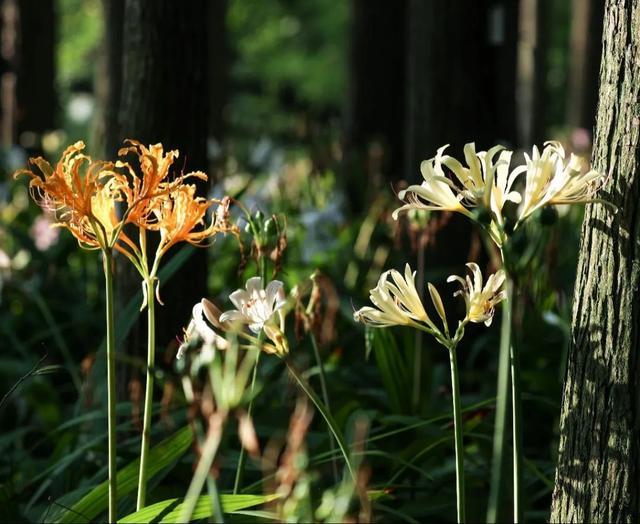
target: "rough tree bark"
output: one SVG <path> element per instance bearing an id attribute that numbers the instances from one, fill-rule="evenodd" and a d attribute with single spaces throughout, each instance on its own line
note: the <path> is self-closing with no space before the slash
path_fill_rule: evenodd
<path id="1" fill-rule="evenodd" d="M 605 12 L 599 98 L 593 159 L 595 168 L 612 174 L 604 190 L 604 197 L 618 206 L 617 214 L 600 205 L 588 205 L 583 225 L 581 250 L 575 291 L 572 335 L 561 414 L 559 456 L 551 513 L 551 522 L 636 522 L 640 519 L 639 498 L 639 408 L 640 296 L 637 291 L 640 281 L 640 31 L 640 0 L 608 0 Z"/>

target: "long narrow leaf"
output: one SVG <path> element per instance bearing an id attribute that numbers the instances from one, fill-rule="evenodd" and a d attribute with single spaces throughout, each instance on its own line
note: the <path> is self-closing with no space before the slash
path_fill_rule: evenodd
<path id="1" fill-rule="evenodd" d="M 370 340 L 371 347 L 374 353 L 382 381 L 388 396 L 391 407 L 394 413 L 408 413 L 411 402 L 410 394 L 411 390 L 408 386 L 411 382 L 409 373 L 393 335 L 388 329 L 367 328 L 367 336 Z"/>
<path id="2" fill-rule="evenodd" d="M 121 519 L 119 522 L 123 524 L 130 523 L 148 523 L 155 521 L 162 523 L 177 523 L 183 507 L 182 499 L 175 498 L 153 504 Z M 224 513 L 231 513 L 270 502 L 278 498 L 277 494 L 265 495 L 229 494 L 222 494 L 220 498 Z M 192 520 L 208 518 L 212 516 L 212 505 L 209 495 L 201 495 L 198 500 L 192 516 Z"/>
<path id="3" fill-rule="evenodd" d="M 153 447 L 150 452 L 148 478 L 152 477 L 178 459 L 191 445 L 193 438 L 193 433 L 191 427 L 187 426 Z M 84 517 L 89 522 L 108 508 L 108 483 L 106 480 L 92 490 L 59 517 L 56 521 L 59 524 L 77 522 Z M 120 470 L 117 475 L 118 490 L 117 494 L 119 499 L 133 491 L 136 487 L 139 469 L 139 459 L 137 459 Z"/>
<path id="4" fill-rule="evenodd" d="M 348 469 L 355 483 L 356 477 L 355 470 L 351 462 L 349 451 L 344 438 L 334 419 L 319 398 L 304 379 L 299 374 L 291 364 L 287 361 L 287 366 L 291 374 L 298 383 L 301 388 L 307 395 L 314 404 L 325 420 L 334 436 L 342 453 Z"/>

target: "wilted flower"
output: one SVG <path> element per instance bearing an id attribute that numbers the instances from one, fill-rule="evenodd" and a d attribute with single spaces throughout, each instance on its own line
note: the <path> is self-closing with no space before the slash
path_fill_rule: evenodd
<path id="1" fill-rule="evenodd" d="M 467 266 L 473 274 L 473 281 L 468 274 L 465 278 L 455 275 L 450 276 L 447 280 L 448 282 L 459 281 L 463 287 L 453 295 L 462 295 L 466 304 L 466 315 L 465 320 L 477 323 L 484 322 L 485 326 L 490 326 L 493 318 L 495 305 L 506 298 L 506 291 L 500 289 L 506 279 L 506 275 L 503 270 L 499 270 L 494 274 L 490 275 L 483 287 L 483 277 L 480 269 L 476 263 L 466 263 Z"/>
<path id="2" fill-rule="evenodd" d="M 424 181 L 419 185 L 412 185 L 399 193 L 398 197 L 407 203 L 393 212 L 393 218 L 397 219 L 399 212 L 415 209 L 447 211 L 454 211 L 470 216 L 470 212 L 462 205 L 461 201 L 464 197 L 458 190 L 453 182 L 446 177 L 442 168 L 443 158 L 442 153 L 447 146 L 443 146 L 438 150 L 435 158 L 423 161 L 421 165 L 421 171 Z"/>
<path id="3" fill-rule="evenodd" d="M 246 289 L 238 289 L 228 297 L 237 309 L 224 312 L 220 317 L 220 322 L 240 322 L 247 325 L 253 333 L 258 334 L 263 330 L 265 334 L 275 345 L 279 353 L 288 353 L 288 344 L 283 333 L 284 325 L 284 318 L 283 309 L 287 303 L 285 296 L 283 283 L 277 280 L 271 281 L 264 289 L 261 277 L 251 277 L 246 284 Z"/>
<path id="4" fill-rule="evenodd" d="M 366 306 L 354 313 L 354 320 L 377 327 L 382 327 L 398 325 L 408 325 L 420 327 L 420 322 L 432 325 L 418 294 L 415 284 L 415 272 L 411 272 L 410 264 L 406 264 L 404 277 L 396 270 L 389 270 L 382 273 L 376 287 L 370 291 L 370 299 L 375 307 Z M 389 275 L 393 281 L 389 281 Z"/>
<path id="5" fill-rule="evenodd" d="M 546 142 L 542 154 L 534 145 L 531 157 L 525 154 L 526 165 L 518 168 L 513 172 L 522 171 L 526 172 L 526 186 L 519 221 L 523 221 L 536 210 L 546 205 L 584 203 L 598 201 L 594 196 L 605 182 L 605 175 L 594 170 L 583 173 L 583 160 L 571 153 L 568 161 L 565 161 L 565 150 L 559 142 L 550 141 Z"/>

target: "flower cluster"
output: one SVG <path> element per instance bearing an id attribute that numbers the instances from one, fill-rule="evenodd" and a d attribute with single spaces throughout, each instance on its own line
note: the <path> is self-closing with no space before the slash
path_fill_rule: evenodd
<path id="1" fill-rule="evenodd" d="M 83 248 L 107 251 L 115 249 L 131 260 L 144 277 L 154 276 L 161 258 L 171 247 L 180 242 L 200 245 L 218 232 L 238 234 L 237 226 L 229 221 L 229 198 L 209 200 L 196 196 L 196 185 L 187 182 L 191 179 L 207 180 L 207 175 L 198 171 L 171 177 L 171 168 L 179 153 L 175 150 L 165 152 L 161 144 L 146 146 L 134 140 L 126 140 L 126 146 L 119 151 L 120 160 L 116 162 L 95 161 L 83 153 L 85 143 L 77 142 L 65 150 L 59 162 L 53 167 L 41 157 L 30 159 L 31 169 L 18 170 L 14 176 L 25 174 L 32 178 L 29 185 L 32 196 L 41 207 L 55 214 L 55 226 L 68 228 Z M 152 269 L 147 266 L 146 231 L 158 231 L 160 238 Z M 140 241 L 137 245 L 123 229 L 128 224 L 138 228 Z M 205 219 L 214 203 L 218 206 L 207 226 Z M 132 153 L 137 159 L 136 167 L 124 159 Z"/>
<path id="2" fill-rule="evenodd" d="M 221 312 L 210 300 L 204 299 L 193 308 L 191 321 L 185 331 L 185 336 L 178 353 L 177 358 L 181 357 L 192 342 L 200 343 L 204 351 L 223 350 L 229 346 L 228 342 L 221 333 L 234 332 L 248 343 L 241 347 L 248 349 L 259 348 L 266 353 L 284 355 L 289 351 L 287 339 L 284 333 L 285 314 L 288 302 L 284 292 L 284 286 L 281 281 L 273 280 L 264 288 L 261 277 L 252 277 L 247 281 L 245 289 L 239 289 L 230 294 L 229 299 L 237 309 Z M 247 325 L 249 333 L 241 328 Z M 268 341 L 262 339 L 262 332 Z"/>
<path id="3" fill-rule="evenodd" d="M 603 202 L 595 197 L 607 178 L 601 173 L 586 167 L 581 159 L 572 153 L 568 159 L 560 142 L 546 142 L 542 153 L 534 146 L 531 156 L 525 154 L 525 165 L 510 169 L 512 153 L 501 146 L 496 146 L 487 151 L 476 152 L 474 143 L 465 144 L 464 151 L 466 166 L 454 158 L 444 154 L 447 145 L 439 149 L 435 157 L 422 163 L 421 168 L 423 182 L 418 185 L 412 185 L 399 193 L 399 198 L 406 203 L 394 211 L 393 215 L 396 220 L 400 212 L 413 209 L 454 211 L 473 218 L 471 210 L 476 207 L 482 207 L 491 213 L 492 221 L 489 229 L 498 246 L 504 242 L 504 222 L 503 209 L 507 201 L 520 205 L 516 226 L 525 220 L 536 210 L 548 205 L 594 202 Z M 525 173 L 525 185 L 523 194 L 513 188 L 521 173 Z M 454 178 L 448 178 L 445 173 L 444 166 L 453 173 Z"/>
<path id="4" fill-rule="evenodd" d="M 501 289 L 505 280 L 504 270 L 499 270 L 490 276 L 483 285 L 483 275 L 476 263 L 467 264 L 473 275 L 473 280 L 468 276 L 464 278 L 454 275 L 450 276 L 448 282 L 457 281 L 463 285 L 453 296 L 462 295 L 466 305 L 466 314 L 463 320 L 459 322 L 457 331 L 452 339 L 449 335 L 449 329 L 442 300 L 436 288 L 429 283 L 428 288 L 435 309 L 442 321 L 443 329 L 439 329 L 428 315 L 418 293 L 415 283 L 415 273 L 406 264 L 404 277 L 396 270 L 385 271 L 381 276 L 376 287 L 370 291 L 370 299 L 375 307 L 365 306 L 354 313 L 354 320 L 376 327 L 385 327 L 401 325 L 413 327 L 431 333 L 441 343 L 446 346 L 458 342 L 462 335 L 464 327 L 468 322 L 491 324 L 495 306 L 506 298 L 506 292 Z"/>

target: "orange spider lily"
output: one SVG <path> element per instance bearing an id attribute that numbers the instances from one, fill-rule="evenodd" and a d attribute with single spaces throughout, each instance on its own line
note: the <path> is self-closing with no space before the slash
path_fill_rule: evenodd
<path id="1" fill-rule="evenodd" d="M 118 155 L 122 157 L 132 153 L 137 155 L 141 173 L 140 177 L 129 163 L 124 161 L 117 161 L 115 165 L 119 168 L 125 168 L 130 176 L 130 182 L 124 174 L 113 173 L 118 182 L 127 201 L 128 208 L 125 222 L 134 224 L 140 227 L 146 228 L 156 219 L 152 212 L 157 203 L 153 199 L 166 195 L 183 183 L 185 179 L 193 177 L 207 181 L 207 176 L 199 171 L 179 176 L 171 181 L 167 180 L 172 165 L 179 154 L 179 150 L 172 150 L 165 152 L 161 143 L 147 147 L 134 139 L 128 139 L 124 142 L 129 145 L 120 149 Z"/>
<path id="2" fill-rule="evenodd" d="M 158 198 L 152 209 L 155 216 L 155 221 L 148 224 L 147 228 L 160 231 L 160 243 L 157 250 L 156 259 L 158 260 L 175 244 L 183 241 L 195 245 L 202 245 L 205 240 L 219 232 L 237 234 L 239 229 L 228 221 L 230 199 L 226 197 L 222 200 L 208 200 L 204 198 L 195 196 L 196 187 L 191 184 L 182 184 L 177 186 L 169 193 L 163 197 Z M 205 226 L 205 217 L 209 208 L 217 202 L 218 208 L 209 225 Z M 197 230 L 198 226 L 204 226 L 202 229 Z M 199 173 L 201 174 L 206 179 L 205 173 Z"/>
<path id="3" fill-rule="evenodd" d="M 113 177 L 113 164 L 101 161 L 94 161 L 82 152 L 85 146 L 80 140 L 67 148 L 54 168 L 42 157 L 28 159 L 33 169 L 22 169 L 15 172 L 14 178 L 24 174 L 31 177 L 29 185 L 30 192 L 35 201 L 44 209 L 54 212 L 58 221 L 54 226 L 67 228 L 77 239 L 81 247 L 88 249 L 116 249 L 124 252 L 119 240 L 131 245 L 131 241 L 121 231 L 122 222 L 117 216 L 116 203 L 122 200 L 120 186 Z"/>

